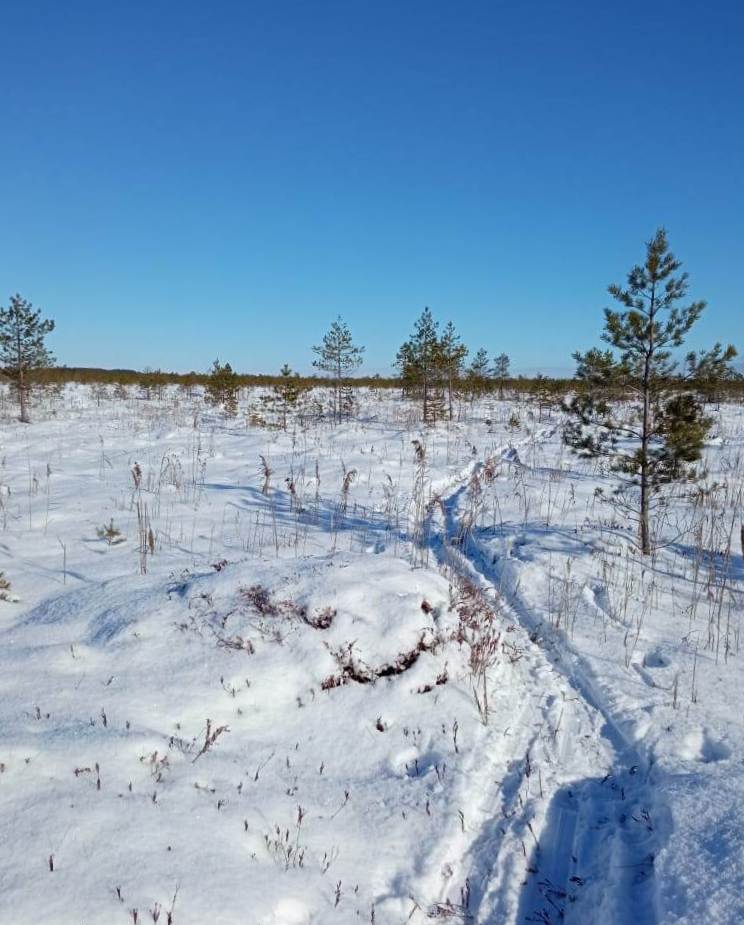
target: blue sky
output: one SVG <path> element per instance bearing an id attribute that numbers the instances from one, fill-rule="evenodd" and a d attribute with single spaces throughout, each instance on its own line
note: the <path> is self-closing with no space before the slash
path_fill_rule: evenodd
<path id="1" fill-rule="evenodd" d="M 242 370 L 273 371 L 285 361 L 304 371 L 326 326 L 340 312 L 367 349 L 367 370 L 384 372 L 425 304 L 442 320 L 453 319 L 469 344 L 511 354 L 516 369 L 571 370 L 570 353 L 597 342 L 608 283 L 621 280 L 657 226 L 663 224 L 691 276 L 691 295 L 710 301 L 691 345 L 744 340 L 741 274 L 744 236 L 744 5 L 738 2 L 426 2 L 157 2 L 0 0 L 0 305 L 17 289 L 58 322 L 51 344 L 62 364 L 206 369 L 217 355 Z"/>

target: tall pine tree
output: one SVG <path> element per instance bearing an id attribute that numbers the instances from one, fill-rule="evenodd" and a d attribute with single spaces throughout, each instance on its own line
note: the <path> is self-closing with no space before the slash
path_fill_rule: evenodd
<path id="1" fill-rule="evenodd" d="M 20 406 L 20 422 L 29 423 L 28 408 L 28 395 L 34 370 L 52 365 L 54 358 L 45 345 L 45 337 L 54 330 L 54 320 L 42 319 L 40 310 L 34 311 L 30 302 L 16 294 L 10 297 L 9 308 L 0 308 L 0 363 L 16 388 Z"/>
<path id="2" fill-rule="evenodd" d="M 678 274 L 681 264 L 669 250 L 665 230 L 659 229 L 646 247 L 645 262 L 629 271 L 626 287 L 611 285 L 608 292 L 621 306 L 620 310 L 605 309 L 605 328 L 601 338 L 611 346 L 605 350 L 594 348 L 583 354 L 575 353 L 579 391 L 567 408 L 574 415 L 563 433 L 568 444 L 585 457 L 607 456 L 614 470 L 623 475 L 629 509 L 638 522 L 640 548 L 645 555 L 653 550 L 650 515 L 664 485 L 692 475 L 692 465 L 700 459 L 709 424 L 700 399 L 688 389 L 673 356 L 705 308 L 705 301 L 696 301 L 680 307 L 687 294 L 687 273 Z M 693 376 L 723 358 L 725 364 L 737 353 L 732 346 L 723 351 L 718 348 L 688 357 L 688 375 Z"/>

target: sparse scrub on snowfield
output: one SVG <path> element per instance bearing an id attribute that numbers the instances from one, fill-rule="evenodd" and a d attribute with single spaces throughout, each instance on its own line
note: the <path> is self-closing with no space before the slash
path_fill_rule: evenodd
<path id="1" fill-rule="evenodd" d="M 17 602 L 18 598 L 13 594 L 11 592 L 11 583 L 7 577 L 6 577 L 4 572 L 0 571 L 0 600 L 10 602 Z"/>
<path id="2" fill-rule="evenodd" d="M 259 458 L 260 462 L 259 473 L 262 479 L 261 489 L 261 493 L 265 496 L 269 494 L 271 478 L 273 471 L 264 455 L 260 453 Z"/>
<path id="3" fill-rule="evenodd" d="M 155 901 L 152 905 L 148 907 L 146 920 L 139 912 L 138 907 L 133 907 L 129 909 L 129 917 L 131 925 L 146 925 L 146 922 L 150 922 L 154 925 L 161 925 L 161 918 L 165 916 L 163 920 L 162 925 L 176 925 L 175 918 L 175 907 L 179 889 L 177 886 L 169 908 L 166 909 L 160 902 Z M 117 886 L 115 890 L 116 897 L 121 903 L 125 902 L 121 887 Z"/>
<path id="4" fill-rule="evenodd" d="M 613 522 L 591 493 L 597 484 L 611 491 L 613 475 L 588 462 L 565 474 L 563 452 L 545 428 L 530 440 L 527 424 L 502 459 L 508 414 L 518 403 L 491 406 L 487 397 L 454 409 L 455 422 L 426 430 L 426 530 L 450 569 L 444 577 L 399 565 L 395 554 L 410 555 L 418 411 L 411 403 L 359 394 L 360 417 L 279 432 L 238 434 L 217 414 L 210 432 L 191 428 L 191 409 L 133 399 L 131 410 L 106 402 L 106 452 L 117 478 L 118 498 L 111 507 L 110 473 L 98 484 L 98 428 L 81 447 L 97 511 L 110 512 L 132 541 L 137 498 L 147 503 L 160 559 L 147 559 L 148 571 L 174 572 L 164 589 L 152 578 L 125 589 L 128 622 L 117 646 L 95 642 L 81 621 L 92 599 L 47 635 L 65 632 L 58 658 L 46 659 L 52 678 L 83 706 L 85 752 L 68 751 L 60 777 L 84 825 L 123 825 L 112 853 L 117 860 L 135 847 L 152 869 L 154 887 L 143 893 L 123 878 L 123 898 L 108 897 L 122 921 L 136 907 L 140 923 L 166 919 L 167 892 L 157 892 L 162 864 L 178 860 L 194 889 L 188 820 L 197 815 L 205 856 L 229 867 L 234 838 L 246 827 L 239 853 L 260 873 L 261 921 L 281 918 L 273 906 L 286 894 L 301 895 L 309 920 L 338 905 L 336 917 L 384 922 L 404 920 L 412 904 L 394 906 L 363 869 L 357 895 L 354 874 L 372 831 L 387 846 L 381 875 L 408 880 L 421 905 L 412 921 L 436 909 L 438 921 L 466 921 L 461 884 L 499 851 L 502 830 L 520 882 L 534 842 L 548 859 L 555 778 L 565 770 L 571 782 L 603 764 L 594 727 L 578 722 L 580 692 L 561 685 L 562 659 L 543 665 L 540 644 L 558 656 L 563 644 L 596 655 L 623 679 L 625 695 L 660 705 L 648 722 L 698 724 L 715 695 L 711 664 L 720 649 L 719 685 L 736 663 L 741 613 L 740 512 L 732 486 L 742 479 L 724 427 L 720 435 L 727 467 L 713 458 L 708 479 L 675 491 L 663 534 L 674 541 L 641 566 L 620 513 Z M 58 568 L 57 532 L 68 545 L 71 588 L 80 593 L 81 532 L 66 523 L 72 453 L 54 436 L 65 455 L 59 468 L 53 450 L 35 451 L 34 525 L 41 525 L 45 459 L 54 463 L 51 546 Z M 32 852 L 35 875 L 68 877 L 85 868 L 75 844 L 53 842 Z M 29 711 L 54 705 L 54 720 L 37 722 L 20 712 L 42 750 L 51 730 L 71 726 L 65 703 L 53 700 L 44 679 L 22 705 Z M 11 549 L 25 521 L 25 456 L 1 474 L 19 493 L 8 499 Z M 307 813 L 301 828 L 302 867 L 270 854 L 262 837 L 295 841 L 294 810 L 298 799 Z M 453 573 L 466 554 L 485 576 L 476 588 L 495 613 L 491 618 L 459 588 Z M 23 756 L 2 747 L 9 768 L 1 782 L 12 807 L 24 769 Z M 198 518 L 192 509 L 191 453 L 210 463 Z M 493 785 L 493 839 L 482 839 L 484 818 L 467 795 Z M 404 668 L 424 625 L 441 638 L 440 646 Z M 108 890 L 124 876 L 104 845 L 98 862 Z M 444 844 L 454 868 L 444 896 L 427 874 L 440 871 Z M 118 556 L 99 556 L 102 580 L 136 564 Z M 341 519 L 341 461 L 358 472 Z M 231 728 L 197 759 L 206 739 L 203 717 Z M 267 497 L 255 472 L 261 450 L 275 470 Z M 212 882 L 204 882 L 213 912 L 232 920 Z M 483 918 L 488 905 L 479 879 L 469 913 Z M 163 854 L 163 840 L 135 837 L 154 826 L 168 835 L 174 854 Z M 4 566 L 17 586 L 29 587 L 18 558 Z M 468 512 L 467 544 L 448 543 Z M 673 627 L 672 644 L 655 647 L 664 620 Z M 535 613 L 533 645 L 517 623 Z M 184 471 L 173 480 L 165 458 L 180 458 Z M 147 598 L 148 616 L 137 599 L 157 586 L 162 599 Z M 335 663 L 326 650 L 356 640 Z M 628 796 L 628 825 L 641 816 Z M 106 588 L 106 608 L 118 592 L 115 581 Z M 281 556 L 295 561 L 272 562 L 276 537 Z M 97 713 L 105 689 L 106 727 Z M 446 578 L 452 582 L 452 610 L 447 609 Z M 339 690 L 320 691 L 327 674 Z M 139 486 L 131 472 L 136 458 L 141 466 Z M 101 793 L 96 792 L 95 758 L 99 762 Z M 360 678 L 343 682 L 345 665 Z M 54 850 L 55 874 L 44 868 Z M 576 759 L 585 749 L 592 768 Z M 352 779 L 354 799 L 343 796 Z"/>
<path id="5" fill-rule="evenodd" d="M 150 523 L 150 517 L 147 504 L 141 498 L 137 498 L 136 507 L 138 527 L 139 552 L 140 574 L 147 574 L 147 562 L 148 556 L 153 556 L 155 552 L 155 536 Z"/>
<path id="6" fill-rule="evenodd" d="M 585 585 L 578 583 L 573 577 L 572 572 L 573 560 L 569 556 L 564 563 L 564 572 L 562 576 L 556 576 L 551 569 L 548 576 L 548 613 L 553 627 L 558 630 L 562 629 L 569 637 L 573 635 L 576 620 Z"/>
<path id="7" fill-rule="evenodd" d="M 182 464 L 176 453 L 169 453 L 162 456 L 157 485 L 157 490 L 160 491 L 164 486 L 173 488 L 180 493 L 184 486 L 184 476 Z"/>
<path id="8" fill-rule="evenodd" d="M 412 498 L 413 502 L 413 524 L 412 531 L 413 565 L 424 565 L 428 562 L 427 527 L 428 499 L 426 495 L 427 479 L 427 460 L 426 445 L 416 438 L 412 443 L 414 450 L 414 478 Z"/>
<path id="9" fill-rule="evenodd" d="M 213 726 L 212 721 L 208 718 L 206 722 L 204 733 L 204 740 L 199 751 L 194 758 L 192 763 L 194 763 L 211 749 L 222 735 L 230 731 L 228 725 Z"/>
<path id="10" fill-rule="evenodd" d="M 382 513 L 386 526 L 386 531 L 388 535 L 394 535 L 397 543 L 397 539 L 400 532 L 400 497 L 399 486 L 395 483 L 390 475 L 386 473 L 385 480 L 382 484 L 382 491 L 384 500 L 382 509 Z"/>
<path id="11" fill-rule="evenodd" d="M 264 835 L 264 843 L 269 854 L 275 862 L 286 871 L 292 868 L 303 868 L 307 848 L 300 843 L 302 827 L 307 811 L 299 804 L 292 829 L 275 825 L 272 831 Z"/>
<path id="12" fill-rule="evenodd" d="M 251 639 L 238 634 L 228 635 L 215 630 L 215 636 L 218 646 L 228 649 L 239 651 L 243 651 L 250 655 L 255 654 L 255 647 Z M 276 635 L 272 634 L 272 638 L 278 641 Z"/>
<path id="13" fill-rule="evenodd" d="M 350 490 L 352 485 L 358 474 L 356 469 L 352 468 L 348 470 L 342 460 L 343 477 L 341 491 L 340 513 L 346 514 L 348 507 Z"/>
<path id="14" fill-rule="evenodd" d="M 625 653 L 625 667 L 629 668 L 632 662 L 635 651 L 648 613 L 652 606 L 652 600 L 655 589 L 655 583 L 652 581 L 646 586 L 644 598 L 640 604 L 636 603 L 634 610 L 632 624 L 627 627 L 623 641 Z"/>
<path id="15" fill-rule="evenodd" d="M 508 431 L 513 435 L 520 431 L 522 425 L 520 417 L 517 411 L 511 411 L 507 424 Z"/>
<path id="16" fill-rule="evenodd" d="M 742 604 L 743 590 L 735 575 L 735 558 L 736 530 L 742 513 L 744 492 L 740 486 L 735 492 L 725 491 L 722 502 L 713 509 L 708 516 L 708 529 L 704 542 L 702 524 L 698 539 L 699 558 L 707 573 L 704 598 L 707 608 L 707 636 L 704 648 L 715 653 L 715 663 L 722 657 L 726 663 L 732 651 L 739 648 L 739 628 L 734 619 L 735 614 Z M 699 576 L 700 562 L 694 575 Z"/>
<path id="17" fill-rule="evenodd" d="M 414 647 L 397 655 L 393 660 L 374 667 L 367 665 L 355 652 L 354 642 L 350 642 L 336 648 L 326 646 L 338 666 L 340 673 L 326 677 L 321 684 L 321 689 L 328 690 L 353 682 L 360 684 L 370 684 L 380 679 L 392 677 L 402 674 L 412 668 L 424 653 L 435 653 L 443 642 L 442 637 L 425 630 Z"/>
<path id="18" fill-rule="evenodd" d="M 454 540 L 459 546 L 466 548 L 473 530 L 477 528 L 479 517 L 483 508 L 483 492 L 481 479 L 478 473 L 474 471 L 468 483 L 467 494 L 468 504 L 460 519 L 457 534 Z"/>
<path id="19" fill-rule="evenodd" d="M 497 609 L 498 601 L 495 607 L 480 588 L 467 578 L 455 575 L 453 590 L 454 597 L 451 606 L 458 615 L 458 623 L 454 635 L 456 643 L 467 646 L 470 687 L 474 702 L 482 722 L 487 725 L 489 720 L 488 676 L 490 670 L 499 660 L 502 648 L 501 623 Z"/>
<path id="20" fill-rule="evenodd" d="M 162 783 L 165 772 L 169 770 L 170 766 L 168 755 L 161 755 L 157 749 L 151 753 L 147 755 L 141 755 L 139 759 L 141 763 L 146 764 L 149 768 L 152 779 L 155 784 Z"/>
<path id="21" fill-rule="evenodd" d="M 288 634 L 295 631 L 299 624 L 320 631 L 329 630 L 336 617 L 336 609 L 329 606 L 319 607 L 312 610 L 305 605 L 288 598 L 275 598 L 267 588 L 259 584 L 238 588 L 237 599 L 223 612 L 218 614 L 211 596 L 195 598 L 192 606 L 194 611 L 188 622 L 179 625 L 179 630 L 193 631 L 202 636 L 203 627 L 215 638 L 219 647 L 254 654 L 256 650 L 254 643 L 242 629 L 239 633 L 228 629 L 231 618 L 242 618 L 265 641 L 282 644 Z"/>
<path id="22" fill-rule="evenodd" d="M 278 616 L 279 612 L 279 608 L 272 600 L 270 591 L 261 585 L 256 584 L 242 590 L 241 592 L 246 602 L 262 616 Z"/>
<path id="23" fill-rule="evenodd" d="M 193 505 L 194 509 L 198 509 L 205 489 L 207 458 L 202 447 L 201 433 L 195 427 L 196 437 L 190 441 L 188 485 L 190 492 L 190 500 Z"/>
<path id="24" fill-rule="evenodd" d="M 117 545 L 124 542 L 126 539 L 120 530 L 115 525 L 112 517 L 109 522 L 96 529 L 96 533 L 98 538 L 105 541 L 108 546 Z"/>

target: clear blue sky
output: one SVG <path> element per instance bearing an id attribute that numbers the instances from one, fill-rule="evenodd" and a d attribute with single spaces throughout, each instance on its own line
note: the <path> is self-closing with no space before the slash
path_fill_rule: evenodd
<path id="1" fill-rule="evenodd" d="M 62 364 L 206 369 L 217 354 L 241 370 L 272 371 L 285 361 L 304 370 L 328 322 L 341 312 L 367 350 L 367 370 L 384 372 L 424 305 L 458 325 L 469 344 L 511 354 L 516 369 L 572 369 L 570 353 L 597 341 L 608 282 L 621 281 L 658 224 L 666 225 L 673 248 L 691 274 L 693 295 L 711 303 L 693 344 L 732 339 L 744 348 L 744 3 L 731 2 L 479 2 L 382 0 L 225 2 L 66 0 L 0 0 L 0 305 L 17 289 L 58 322 L 51 344 Z"/>

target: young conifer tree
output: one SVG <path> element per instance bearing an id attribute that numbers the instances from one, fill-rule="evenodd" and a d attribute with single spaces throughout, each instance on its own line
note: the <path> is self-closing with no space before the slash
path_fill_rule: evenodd
<path id="1" fill-rule="evenodd" d="M 427 306 L 416 322 L 413 334 L 399 349 L 394 363 L 399 368 L 404 388 L 420 397 L 422 404 L 423 419 L 426 424 L 435 423 L 442 405 L 441 383 L 443 368 L 441 342 L 438 332 L 438 325 Z"/>
<path id="2" fill-rule="evenodd" d="M 610 347 L 605 350 L 594 348 L 583 354 L 576 352 L 578 392 L 567 407 L 573 417 L 564 431 L 565 441 L 584 457 L 607 456 L 614 470 L 624 476 L 623 494 L 627 509 L 638 523 L 640 548 L 644 555 L 653 551 L 650 515 L 664 485 L 693 475 L 692 465 L 699 460 L 710 422 L 698 397 L 688 387 L 673 356 L 705 308 L 703 300 L 678 305 L 687 296 L 688 274 L 678 274 L 681 264 L 669 250 L 666 233 L 660 228 L 646 247 L 645 262 L 630 269 L 626 286 L 611 285 L 608 292 L 621 306 L 620 310 L 605 309 L 605 326 L 602 338 Z M 688 377 L 694 378 L 697 372 L 727 364 L 737 353 L 731 345 L 723 351 L 718 344 L 713 350 L 688 356 Z"/>
<path id="3" fill-rule="evenodd" d="M 139 384 L 144 393 L 146 399 L 150 400 L 154 397 L 158 399 L 162 399 L 167 381 L 167 375 L 159 369 L 155 370 L 148 366 L 139 374 L 138 379 Z"/>
<path id="4" fill-rule="evenodd" d="M 221 364 L 217 358 L 211 367 L 205 387 L 205 396 L 208 403 L 217 406 L 222 407 L 226 414 L 232 416 L 236 415 L 238 410 L 239 378 L 229 363 Z"/>
<path id="5" fill-rule="evenodd" d="M 457 384 L 461 377 L 465 360 L 469 352 L 468 348 L 461 340 L 460 335 L 456 332 L 453 322 L 449 321 L 443 331 L 440 340 L 441 364 L 446 383 L 447 391 L 448 414 L 449 420 L 453 420 L 454 410 L 454 397 Z"/>
<path id="6" fill-rule="evenodd" d="M 693 382 L 695 388 L 703 401 L 710 402 L 720 405 L 721 395 L 727 384 L 743 380 L 744 376 L 731 366 L 731 362 L 737 354 L 735 349 L 731 344 L 724 349 L 721 344 L 717 342 L 711 350 L 701 354 L 695 351 L 688 352 L 686 359 L 686 377 Z"/>
<path id="7" fill-rule="evenodd" d="M 550 409 L 556 402 L 556 382 L 550 379 L 539 371 L 528 387 L 528 395 L 530 400 L 534 403 L 537 408 L 537 419 L 539 423 L 543 420 L 543 413 L 546 409 Z"/>
<path id="8" fill-rule="evenodd" d="M 503 401 L 504 395 L 504 386 L 509 376 L 510 364 L 510 358 L 506 353 L 502 353 L 495 358 L 492 371 L 495 379 L 498 383 L 499 391 L 499 399 Z"/>
<path id="9" fill-rule="evenodd" d="M 439 340 L 439 349 L 441 356 L 442 373 L 447 389 L 447 412 L 451 422 L 454 416 L 455 391 L 461 378 L 465 360 L 469 352 L 452 322 L 448 321 Z"/>
<path id="10" fill-rule="evenodd" d="M 293 371 L 289 365 L 285 363 L 280 370 L 278 378 L 272 386 L 271 391 L 262 398 L 265 407 L 278 417 L 281 429 L 286 432 L 290 413 L 297 409 L 304 393 L 308 391 L 308 387 L 300 378 L 298 372 Z"/>
<path id="11" fill-rule="evenodd" d="M 28 395 L 34 370 L 51 366 L 55 359 L 45 346 L 45 337 L 54 330 L 55 322 L 50 319 L 42 319 L 40 310 L 34 311 L 31 303 L 23 298 L 18 293 L 10 297 L 10 303 L 8 309 L 0 307 L 0 364 L 16 388 L 20 407 L 20 422 L 29 423 L 28 408 Z"/>
<path id="12" fill-rule="evenodd" d="M 342 400 L 345 383 L 350 373 L 361 366 L 365 348 L 354 343 L 349 327 L 339 315 L 324 337 L 322 344 L 312 348 L 317 357 L 313 362 L 313 367 L 330 374 L 333 384 L 333 415 L 335 422 L 340 420 L 348 403 Z"/>
<path id="13" fill-rule="evenodd" d="M 489 359 L 485 348 L 479 348 L 473 358 L 467 373 L 468 382 L 470 393 L 471 401 L 483 394 L 487 390 L 489 383 Z"/>

